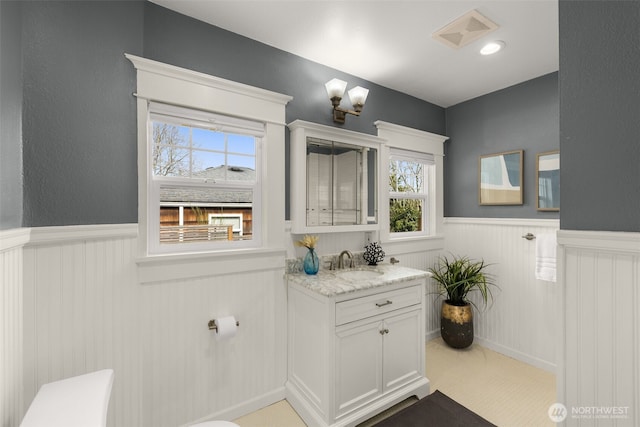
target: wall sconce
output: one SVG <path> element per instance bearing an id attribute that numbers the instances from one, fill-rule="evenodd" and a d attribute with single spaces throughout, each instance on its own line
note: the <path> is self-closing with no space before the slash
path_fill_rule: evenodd
<path id="1" fill-rule="evenodd" d="M 351 114 L 359 117 L 365 103 L 369 90 L 358 86 L 348 91 L 349 97 L 353 106 L 354 110 L 344 109 L 340 107 L 340 103 L 345 91 L 347 84 L 347 82 L 335 78 L 325 84 L 325 86 L 333 107 L 333 120 L 337 123 L 345 123 L 346 114 Z"/>

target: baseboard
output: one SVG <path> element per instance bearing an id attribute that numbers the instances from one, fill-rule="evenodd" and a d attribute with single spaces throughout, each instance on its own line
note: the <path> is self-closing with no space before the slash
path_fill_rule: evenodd
<path id="1" fill-rule="evenodd" d="M 427 378 L 422 377 L 418 379 L 378 398 L 372 403 L 368 403 L 350 413 L 344 414 L 327 427 L 353 427 L 384 411 L 410 397 L 415 395 L 419 400 L 430 394 L 430 383 Z M 295 386 L 288 382 L 287 385 L 287 399 L 290 404 L 307 425 L 314 426 L 327 426 L 327 422 L 309 404 L 299 393 Z"/>
<path id="2" fill-rule="evenodd" d="M 207 421 L 218 420 L 232 420 L 256 411 L 285 399 L 285 387 L 280 387 L 269 392 L 231 407 L 224 410 L 190 422 L 181 426 L 182 427 L 187 427 L 193 424 Z"/>
<path id="3" fill-rule="evenodd" d="M 317 409 L 319 410 L 319 408 L 314 408 L 303 396 L 297 386 L 290 381 L 287 380 L 285 389 L 286 399 L 292 407 L 304 421 L 308 425 L 316 426 L 327 425 L 321 414 L 318 414 Z"/>
<path id="4" fill-rule="evenodd" d="M 556 364 L 533 357 L 521 352 L 511 349 L 507 347 L 476 336 L 474 338 L 474 342 L 484 347 L 520 361 L 544 370 L 556 375 L 557 368 Z"/>
<path id="5" fill-rule="evenodd" d="M 425 343 L 432 340 L 437 338 L 441 336 L 441 332 L 440 329 L 436 329 L 431 331 L 430 331 L 425 334 Z"/>
<path id="6" fill-rule="evenodd" d="M 388 394 L 374 404 L 368 406 L 364 409 L 359 410 L 340 419 L 329 427 L 353 427 L 386 410 L 408 398 L 414 395 L 417 399 L 421 399 L 430 394 L 430 381 L 426 378 L 422 378 L 417 381 Z"/>
<path id="7" fill-rule="evenodd" d="M 553 363 L 536 358 L 509 348 L 507 347 L 476 336 L 474 338 L 474 343 L 504 355 L 528 364 L 544 370 L 554 374 L 556 374 L 557 366 Z M 440 330 L 435 330 L 428 332 L 425 336 L 425 343 L 432 340 L 440 337 Z"/>

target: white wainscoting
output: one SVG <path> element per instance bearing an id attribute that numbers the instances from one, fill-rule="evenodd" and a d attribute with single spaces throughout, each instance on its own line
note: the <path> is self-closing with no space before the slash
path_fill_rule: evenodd
<path id="1" fill-rule="evenodd" d="M 500 290 L 494 291 L 494 302 L 483 312 L 474 312 L 475 342 L 548 371 L 556 372 L 556 338 L 561 333 L 559 311 L 560 284 L 537 280 L 535 276 L 535 240 L 526 240 L 522 236 L 527 234 L 556 233 L 559 225 L 558 220 L 511 219 L 445 218 L 444 230 L 446 251 L 452 254 L 468 256 L 473 259 L 483 259 L 491 265 L 489 270 L 495 277 Z"/>
<path id="2" fill-rule="evenodd" d="M 284 283 L 284 259 L 263 270 L 184 279 L 175 279 L 142 284 L 138 282 L 137 248 L 137 224 L 125 225 L 31 228 L 31 239 L 24 249 L 24 381 L 24 401 L 21 416 L 42 384 L 62 378 L 104 368 L 114 368 L 115 376 L 108 417 L 109 426 L 174 426 L 209 419 L 231 419 L 283 398 L 286 375 L 286 297 Z M 207 326 L 209 319 L 234 314 L 241 323 L 237 336 L 229 341 L 217 341 Z"/>
<path id="3" fill-rule="evenodd" d="M 22 381 L 23 369 L 23 294 L 22 290 L 23 272 L 23 245 L 27 243 L 29 236 L 28 230 L 19 229 L 0 231 L 0 426 L 16 426 L 20 423 L 23 413 L 23 385 Z"/>
<path id="4" fill-rule="evenodd" d="M 559 345 L 558 400 L 567 407 L 568 415 L 565 425 L 593 426 L 597 425 L 618 426 L 640 426 L 640 233 L 574 231 L 570 230 L 559 230 L 558 239 L 563 269 L 564 290 L 561 296 L 563 303 L 562 317 L 563 331 Z M 618 418 L 607 418 L 611 410 L 617 410 Z M 609 411 L 598 415 L 594 410 Z"/>
<path id="5" fill-rule="evenodd" d="M 283 279 L 284 267 L 279 264 L 264 270 L 139 284 L 137 272 L 137 225 L 57 227 L 1 232 L 0 260 L 2 293 L 0 297 L 2 387 L 0 421 L 5 425 L 16 425 L 42 383 L 106 367 L 115 368 L 116 374 L 109 412 L 109 426 L 174 426 L 209 418 L 230 419 L 282 398 L 286 372 L 286 292 Z M 500 286 L 492 307 L 476 316 L 477 342 L 552 372 L 558 365 L 559 399 L 569 407 L 604 406 L 628 407 L 629 418 L 617 421 L 618 425 L 640 425 L 640 286 L 640 238 L 637 233 L 608 233 L 559 231 L 556 220 L 445 219 L 444 237 L 412 243 L 383 243 L 388 258 L 396 256 L 404 266 L 427 269 L 442 251 L 488 260 Z M 521 238 L 527 233 L 559 233 L 559 283 L 535 280 L 535 242 Z M 241 324 L 235 339 L 217 342 L 206 326 L 209 319 L 230 314 L 236 315 Z M 319 244 L 323 253 L 336 253 L 343 249 L 362 250 L 364 236 L 322 236 Z M 439 331 L 439 315 L 435 304 L 427 320 L 427 330 L 435 337 Z M 287 257 L 300 251 L 292 245 L 287 248 Z"/>

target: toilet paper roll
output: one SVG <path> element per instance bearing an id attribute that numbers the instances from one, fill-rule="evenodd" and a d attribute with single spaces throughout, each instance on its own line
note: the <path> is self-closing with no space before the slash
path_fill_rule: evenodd
<path id="1" fill-rule="evenodd" d="M 227 317 L 222 317 L 216 320 L 217 329 L 216 338 L 218 340 L 225 340 L 233 338 L 237 332 L 237 324 L 236 320 L 234 316 L 225 316 Z"/>

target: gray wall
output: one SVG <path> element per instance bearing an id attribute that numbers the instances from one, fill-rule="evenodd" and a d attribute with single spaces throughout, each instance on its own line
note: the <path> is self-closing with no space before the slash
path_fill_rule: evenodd
<path id="1" fill-rule="evenodd" d="M 20 3 L 11 1 L 0 1 L 0 65 L 0 130 L 0 229 L 18 228 L 22 225 L 22 208 L 23 203 L 22 188 L 22 120 L 21 116 L 22 106 L 21 46 L 21 7 Z"/>
<path id="2" fill-rule="evenodd" d="M 454 106 L 445 111 L 439 107 L 381 87 L 166 10 L 154 4 L 137 2 L 23 2 L 19 5 L 1 0 L 2 37 L 0 89 L 1 184 L 0 227 L 137 222 L 136 124 L 135 119 L 135 71 L 123 55 L 124 51 L 294 96 L 287 110 L 287 121 L 299 119 L 332 125 L 323 84 L 334 76 L 372 89 L 362 117 L 347 117 L 346 129 L 375 134 L 374 121 L 380 119 L 452 137 L 446 145 L 445 172 L 445 216 L 552 218 L 556 214 L 535 212 L 534 154 L 561 146 L 561 228 L 570 229 L 640 231 L 640 133 L 639 80 L 635 77 L 640 66 L 639 2 L 577 2 L 560 0 L 560 72 Z M 525 148 L 525 205 L 513 207 L 480 207 L 477 203 L 477 156 L 515 148 Z M 22 93 L 10 90 L 21 86 L 17 61 L 21 51 L 23 59 Z"/>
<path id="3" fill-rule="evenodd" d="M 556 72 L 447 108 L 446 113 L 446 134 L 451 138 L 445 144 L 444 184 L 445 188 L 445 217 L 531 218 L 558 218 L 558 212 L 538 212 L 536 206 L 536 153 L 559 149 L 558 88 L 558 76 Z M 524 204 L 515 206 L 480 206 L 478 200 L 478 158 L 482 155 L 524 149 L 523 186 Z"/>
<path id="4" fill-rule="evenodd" d="M 444 109 L 440 107 L 304 59 L 188 17 L 175 13 L 151 3 L 147 3 L 145 18 L 144 57 L 293 96 L 293 100 L 286 107 L 287 124 L 298 119 L 375 135 L 377 131 L 373 123 L 378 119 L 439 134 L 444 134 Z M 359 85 L 370 89 L 365 107 L 360 117 L 348 116 L 344 125 L 333 124 L 331 110 L 324 84 L 334 77 L 347 81 L 349 88 Z M 285 210 L 287 219 L 290 213 L 289 180 L 289 171 L 287 167 L 285 184 L 286 202 Z M 289 165 L 289 133 L 286 132 L 286 164 Z"/>
<path id="5" fill-rule="evenodd" d="M 299 119 L 332 125 L 330 107 L 323 84 L 334 76 L 347 80 L 350 86 L 359 84 L 371 90 L 362 117 L 347 117 L 345 128 L 372 134 L 377 132 L 372 122 L 379 119 L 437 133 L 444 133 L 444 109 L 409 96 L 375 85 L 201 22 L 175 13 L 151 3 L 132 1 L 117 2 L 109 1 L 23 2 L 22 52 L 23 56 L 24 102 L 23 125 L 24 203 L 23 226 L 42 226 L 137 222 L 137 182 L 135 90 L 135 72 L 130 62 L 123 57 L 126 52 L 294 96 L 287 109 L 287 121 Z M 20 188 L 23 184 L 12 174 L 6 181 L 11 188 Z"/>
<path id="6" fill-rule="evenodd" d="M 123 56 L 123 52 L 142 54 L 142 24 L 144 20 L 142 3 L 125 1 L 107 2 L 97 1 L 41 2 L 23 2 L 23 56 L 24 102 L 23 125 L 24 199 L 24 226 L 40 226 L 137 222 L 136 109 L 132 96 L 135 86 L 135 72 Z"/>
<path id="7" fill-rule="evenodd" d="M 434 105 L 307 60 L 202 22 L 170 11 L 151 3 L 147 3 L 145 18 L 144 57 L 289 95 L 293 97 L 286 110 L 287 122 L 300 119 L 370 134 L 378 133 L 373 121 L 382 120 L 436 133 L 444 133 L 444 109 Z M 335 76 L 347 81 L 349 88 L 360 85 L 370 90 L 366 105 L 360 118 L 349 116 L 344 126 L 333 124 L 330 105 L 324 84 Z"/>
<path id="8" fill-rule="evenodd" d="M 559 4 L 560 44 L 560 67 L 559 76 L 560 98 L 560 129 L 562 205 L 560 221 L 562 229 L 625 231 L 640 232 L 640 1 L 591 1 L 581 2 L 561 0 Z"/>

